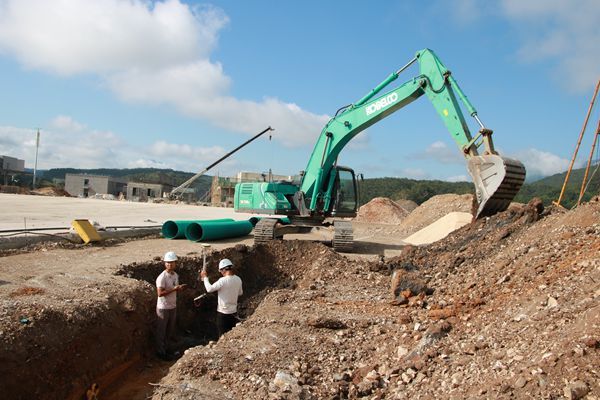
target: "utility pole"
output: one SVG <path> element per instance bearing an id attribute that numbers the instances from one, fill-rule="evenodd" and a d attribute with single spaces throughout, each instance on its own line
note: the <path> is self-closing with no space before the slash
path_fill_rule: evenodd
<path id="1" fill-rule="evenodd" d="M 38 155 L 40 136 L 40 130 L 41 129 L 37 128 L 36 143 L 35 163 L 34 165 L 33 184 L 33 189 L 37 188 L 36 187 L 37 164 L 38 160 Z"/>

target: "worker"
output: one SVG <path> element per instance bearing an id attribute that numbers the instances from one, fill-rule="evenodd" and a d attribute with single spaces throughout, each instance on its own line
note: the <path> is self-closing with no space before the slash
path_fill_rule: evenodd
<path id="1" fill-rule="evenodd" d="M 169 342 L 174 336 L 176 321 L 176 314 L 177 292 L 185 288 L 185 284 L 179 284 L 179 279 L 178 275 L 175 271 L 177 264 L 177 255 L 172 251 L 167 251 L 163 258 L 165 269 L 156 279 L 157 295 L 157 303 L 156 312 L 157 316 L 156 333 L 156 348 L 157 356 L 162 359 L 169 359 L 167 353 L 167 349 Z"/>
<path id="2" fill-rule="evenodd" d="M 222 276 L 215 283 L 211 285 L 206 272 L 203 268 L 200 272 L 200 278 L 204 283 L 207 293 L 218 291 L 217 319 L 217 328 L 219 337 L 234 327 L 238 321 L 237 316 L 237 307 L 238 297 L 243 294 L 241 278 L 234 273 L 233 264 L 230 259 L 224 259 L 220 261 L 218 269 Z"/>

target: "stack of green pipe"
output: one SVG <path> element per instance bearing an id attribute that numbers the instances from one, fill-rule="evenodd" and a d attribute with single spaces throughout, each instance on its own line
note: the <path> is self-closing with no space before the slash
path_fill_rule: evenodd
<path id="1" fill-rule="evenodd" d="M 164 238 L 171 239 L 180 239 L 186 237 L 186 230 L 189 225 L 195 223 L 207 223 L 224 222 L 235 221 L 232 219 L 216 219 L 212 220 L 184 220 L 174 221 L 170 220 L 165 222 L 162 227 L 162 234 Z"/>
<path id="2" fill-rule="evenodd" d="M 208 223 L 204 222 L 196 222 L 192 223 L 187 226 L 185 234 L 188 240 L 197 242 L 202 241 L 238 237 L 248 235 L 254 227 L 250 220 L 237 221 L 233 221 L 214 222 L 212 221 Z"/>

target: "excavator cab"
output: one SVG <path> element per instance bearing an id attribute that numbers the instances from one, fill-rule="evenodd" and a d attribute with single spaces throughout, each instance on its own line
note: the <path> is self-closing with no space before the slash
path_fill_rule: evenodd
<path id="1" fill-rule="evenodd" d="M 337 217 L 355 217 L 358 203 L 358 195 L 357 184 L 354 172 L 352 169 L 338 166 L 336 169 L 337 173 L 336 174 L 334 186 L 335 199 L 331 213 L 332 216 Z"/>

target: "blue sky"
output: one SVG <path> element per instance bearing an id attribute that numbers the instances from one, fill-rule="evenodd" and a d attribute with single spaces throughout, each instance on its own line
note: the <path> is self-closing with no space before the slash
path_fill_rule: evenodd
<path id="1" fill-rule="evenodd" d="M 532 178 L 565 171 L 572 155 L 600 70 L 600 4 L 597 0 L 383 1 L 250 1 L 34 0 L 0 0 L 0 154 L 25 159 L 27 167 L 34 167 L 36 127 L 42 128 L 38 168 L 160 167 L 197 172 L 266 127 L 276 128 L 271 140 L 261 137 L 209 172 L 226 176 L 242 171 L 268 171 L 288 175 L 304 169 L 323 125 L 340 107 L 356 101 L 394 71 L 407 63 L 419 49 L 432 48 L 449 69 L 478 111 L 482 121 L 494 131 L 494 143 L 502 155 L 522 160 Z M 356 137 L 344 150 L 339 161 L 370 178 L 388 176 L 422 179 L 467 180 L 466 164 L 428 100 L 424 96 Z M 586 160 L 598 115 L 595 109 L 582 148 L 581 163 Z M 415 66 L 399 76 L 400 84 L 418 74 Z M 478 128 L 467 116 L 472 131 Z"/>

